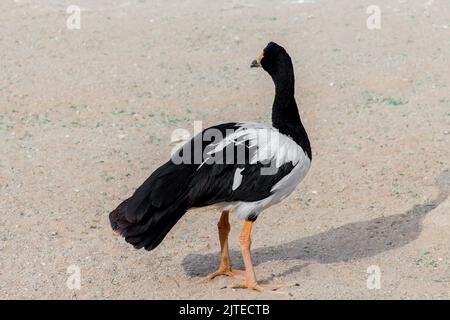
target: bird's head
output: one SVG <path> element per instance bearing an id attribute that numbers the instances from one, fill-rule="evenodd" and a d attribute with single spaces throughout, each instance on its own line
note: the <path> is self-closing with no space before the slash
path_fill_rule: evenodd
<path id="1" fill-rule="evenodd" d="M 267 43 L 267 45 L 254 61 L 252 61 L 251 66 L 252 68 L 261 67 L 266 71 L 273 77 L 277 75 L 281 71 L 288 69 L 292 69 L 292 64 L 291 59 L 284 48 L 273 42 Z"/>

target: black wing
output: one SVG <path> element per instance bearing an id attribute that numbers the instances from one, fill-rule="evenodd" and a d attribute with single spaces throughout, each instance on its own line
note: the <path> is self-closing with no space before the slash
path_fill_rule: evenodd
<path id="1" fill-rule="evenodd" d="M 270 196 L 272 187 L 284 177 L 291 172 L 294 166 L 292 162 L 283 163 L 273 174 L 264 174 L 262 170 L 271 168 L 273 163 L 269 161 L 251 163 L 252 156 L 256 153 L 259 145 L 251 145 L 251 141 L 243 139 L 231 142 L 217 152 L 211 152 L 223 139 L 227 139 L 233 132 L 240 128 L 241 124 L 233 123 L 228 123 L 209 128 L 205 130 L 190 141 L 179 150 L 179 157 L 189 151 L 191 157 L 185 157 L 193 163 L 190 173 L 192 175 L 187 187 L 192 207 L 199 207 L 224 202 L 244 201 L 249 202 L 261 200 Z M 237 169 L 242 177 L 242 182 L 234 190 L 233 186 Z M 196 145 L 201 147 L 202 156 L 194 156 Z M 208 154 L 210 157 L 208 162 Z"/>

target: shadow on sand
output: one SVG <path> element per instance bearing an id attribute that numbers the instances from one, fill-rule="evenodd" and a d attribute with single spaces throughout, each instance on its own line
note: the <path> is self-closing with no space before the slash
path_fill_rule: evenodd
<path id="1" fill-rule="evenodd" d="M 252 253 L 254 265 L 276 260 L 282 261 L 295 260 L 303 260 L 302 264 L 294 266 L 276 276 L 282 276 L 298 272 L 312 261 L 320 263 L 332 263 L 374 256 L 385 251 L 401 247 L 416 239 L 421 232 L 422 220 L 430 211 L 434 209 L 449 196 L 450 188 L 450 170 L 446 170 L 438 177 L 436 181 L 440 191 L 439 195 L 436 199 L 426 203 L 417 205 L 406 212 L 386 217 L 365 221 L 347 224 L 315 235 L 298 239 L 284 244 L 254 249 Z M 205 276 L 214 271 L 218 267 L 219 252 L 206 254 L 190 254 L 185 257 L 182 264 L 188 276 Z M 240 252 L 236 250 L 231 250 L 230 255 L 234 267 L 239 269 L 243 268 Z"/>

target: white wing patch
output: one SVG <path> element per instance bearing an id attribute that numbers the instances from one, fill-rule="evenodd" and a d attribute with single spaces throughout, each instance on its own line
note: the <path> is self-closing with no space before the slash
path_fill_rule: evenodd
<path id="1" fill-rule="evenodd" d="M 233 192 L 235 190 L 241 185 L 243 177 L 241 173 L 245 168 L 237 168 L 234 174 L 234 176 L 232 188 Z"/>
<path id="2" fill-rule="evenodd" d="M 216 144 L 212 144 L 213 148 L 206 154 L 210 155 L 218 153 L 225 149 L 230 144 L 240 145 L 244 144 L 248 141 L 249 149 L 256 148 L 251 156 L 249 164 L 255 164 L 259 162 L 264 163 L 274 162 L 277 169 L 284 164 L 290 162 L 295 166 L 302 158 L 304 151 L 289 137 L 281 133 L 273 127 L 257 123 L 247 122 L 238 124 L 239 128 Z M 209 160 L 205 159 L 204 163 Z"/>

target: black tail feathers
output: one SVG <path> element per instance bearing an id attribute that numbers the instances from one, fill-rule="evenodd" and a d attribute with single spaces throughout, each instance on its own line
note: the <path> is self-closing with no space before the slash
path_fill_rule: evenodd
<path id="1" fill-rule="evenodd" d="M 118 206 L 118 207 L 109 214 L 109 218 L 111 226 L 113 230 L 123 236 L 123 232 L 132 224 L 126 219 L 127 206 L 128 206 L 129 199 L 128 199 L 124 201 Z"/>
<path id="2" fill-rule="evenodd" d="M 112 229 L 119 233 L 125 240 L 136 248 L 144 248 L 147 250 L 151 250 L 157 247 L 171 229 L 190 207 L 191 200 L 189 200 L 189 184 L 193 175 L 196 171 L 196 167 L 188 165 L 177 165 L 169 161 L 154 171 L 140 187 L 135 192 L 130 198 L 124 201 L 113 211 L 109 215 L 109 217 Z"/>
<path id="3" fill-rule="evenodd" d="M 179 199 L 165 208 L 157 208 L 151 205 L 146 205 L 146 211 L 143 215 L 140 211 L 138 215 L 143 217 L 137 221 L 129 221 L 134 220 L 128 217 L 136 217 L 135 211 L 136 206 L 132 204 L 134 195 L 132 197 L 124 201 L 113 211 L 109 215 L 109 217 L 112 229 L 124 237 L 127 242 L 131 244 L 137 249 L 144 248 L 147 250 L 151 250 L 157 247 L 180 218 L 184 215 L 188 208 L 187 202 L 183 198 Z M 137 206 L 141 208 L 142 206 Z"/>

